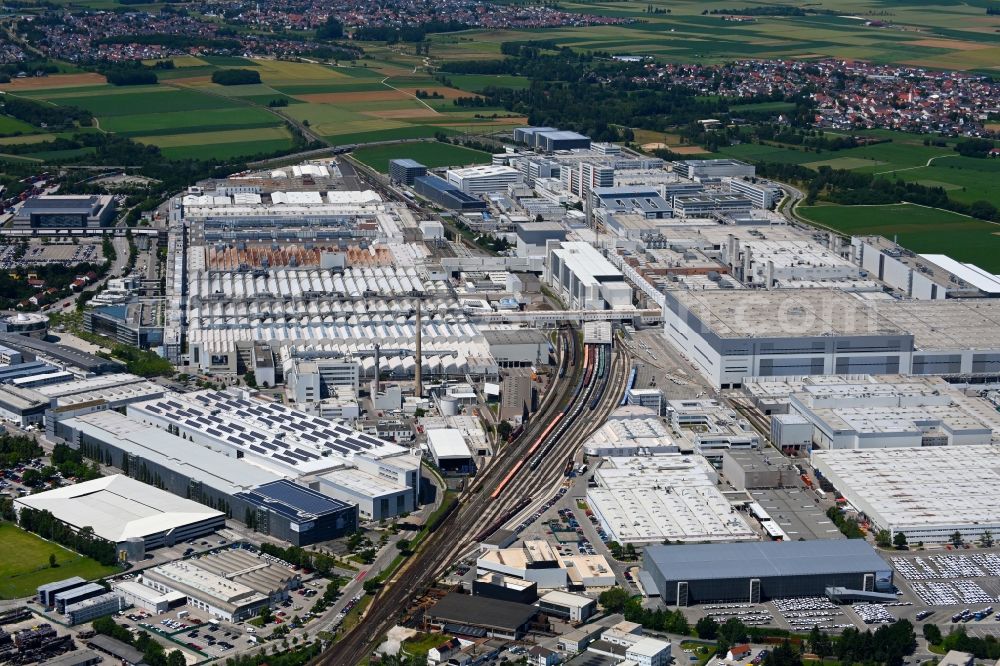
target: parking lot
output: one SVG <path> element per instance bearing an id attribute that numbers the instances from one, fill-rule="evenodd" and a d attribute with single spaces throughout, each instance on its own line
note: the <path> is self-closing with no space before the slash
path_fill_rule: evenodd
<path id="1" fill-rule="evenodd" d="M 38 240 L 34 240 L 30 243 L 22 256 L 18 257 L 20 249 L 19 245 L 13 244 L 0 246 L 0 268 L 10 269 L 22 266 L 34 266 L 48 264 L 58 264 L 69 266 L 85 262 L 96 264 L 102 263 L 104 259 L 100 240 L 86 239 L 80 239 L 79 244 L 67 243 L 44 243 Z"/>

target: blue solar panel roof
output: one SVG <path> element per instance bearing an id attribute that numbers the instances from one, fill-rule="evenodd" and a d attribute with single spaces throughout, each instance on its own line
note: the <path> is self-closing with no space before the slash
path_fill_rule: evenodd
<path id="1" fill-rule="evenodd" d="M 248 493 L 240 493 L 239 496 L 259 506 L 266 506 L 280 514 L 292 518 L 298 518 L 302 514 L 310 514 L 316 516 L 342 511 L 351 505 L 331 498 L 311 489 L 299 485 L 287 480 L 280 480 L 263 485 Z"/>

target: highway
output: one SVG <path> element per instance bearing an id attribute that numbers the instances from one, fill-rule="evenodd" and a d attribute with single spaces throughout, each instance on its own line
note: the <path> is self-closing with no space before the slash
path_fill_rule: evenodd
<path id="1" fill-rule="evenodd" d="M 627 378 L 629 364 L 627 354 L 615 355 L 604 376 L 608 384 L 593 412 L 588 409 L 601 381 L 594 381 L 582 391 L 575 402 L 570 398 L 584 374 L 582 344 L 569 347 L 575 351 L 572 366 L 567 368 L 564 377 L 555 376 L 541 407 L 519 438 L 504 450 L 459 499 L 458 506 L 425 541 L 421 548 L 374 599 L 367 615 L 355 628 L 327 650 L 316 663 L 340 666 L 358 663 L 367 657 L 392 625 L 404 619 L 408 608 L 448 565 L 473 544 L 473 539 L 484 527 L 511 510 L 526 496 L 531 495 L 534 503 L 544 502 L 561 482 L 567 461 L 588 433 L 598 426 L 619 401 Z M 572 416 L 566 420 L 550 450 L 534 469 L 525 463 L 494 501 L 489 495 L 518 464 L 556 416 L 567 407 Z M 560 332 L 563 339 L 576 334 L 571 327 Z M 547 438 L 537 450 L 545 450 L 551 440 Z M 570 358 L 560 358 L 560 367 L 569 363 Z"/>

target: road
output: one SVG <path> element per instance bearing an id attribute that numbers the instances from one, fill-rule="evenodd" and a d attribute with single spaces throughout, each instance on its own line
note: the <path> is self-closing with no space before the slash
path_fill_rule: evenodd
<path id="1" fill-rule="evenodd" d="M 616 363 L 609 363 L 609 384 L 593 415 L 589 413 L 589 401 L 573 402 L 569 394 L 581 379 L 583 367 L 582 354 L 578 344 L 572 370 L 568 369 L 564 377 L 555 377 L 542 407 L 516 442 L 499 454 L 494 462 L 459 500 L 458 507 L 425 542 L 421 549 L 408 562 L 387 588 L 383 589 L 374 600 L 369 613 L 357 627 L 324 653 L 317 663 L 340 666 L 357 663 L 369 655 L 383 635 L 392 625 L 404 619 L 408 607 L 419 595 L 457 556 L 473 545 L 473 538 L 483 527 L 501 518 L 526 495 L 531 495 L 537 502 L 544 501 L 561 483 L 566 461 L 582 440 L 619 401 L 627 372 L 626 355 L 621 355 Z M 495 500 L 490 499 L 489 489 L 494 489 L 523 458 L 548 425 L 562 409 L 569 407 L 572 411 L 582 404 L 586 413 L 568 422 L 563 434 L 535 470 L 526 464 Z M 561 333 L 576 335 L 571 328 Z"/>

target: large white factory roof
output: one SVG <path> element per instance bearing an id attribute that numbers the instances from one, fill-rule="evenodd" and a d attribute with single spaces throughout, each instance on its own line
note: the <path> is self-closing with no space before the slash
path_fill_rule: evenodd
<path id="1" fill-rule="evenodd" d="M 634 418 L 611 418 L 584 443 L 586 455 L 603 456 L 635 455 L 641 449 L 653 453 L 676 452 L 678 447 L 665 424 L 648 409 L 640 408 L 640 413 Z"/>
<path id="2" fill-rule="evenodd" d="M 89 526 L 97 536 L 118 544 L 130 538 L 141 538 L 223 516 L 224 514 L 201 504 L 172 494 L 123 475 L 114 475 L 15 499 L 17 505 L 51 512 L 56 518 L 78 529 Z"/>
<path id="3" fill-rule="evenodd" d="M 976 298 L 970 299 L 926 300 L 896 300 L 879 302 L 876 309 L 879 315 L 893 325 L 914 334 L 914 347 L 920 350 L 948 350 L 979 349 L 1000 350 L 1000 299 Z"/>
<path id="4" fill-rule="evenodd" d="M 845 292 L 834 289 L 810 289 L 807 298 L 797 289 L 762 290 L 732 290 L 676 291 L 670 294 L 722 338 L 773 337 L 799 337 L 841 335 L 903 335 L 899 323 L 888 320 L 885 304 L 873 309 Z"/>
<path id="5" fill-rule="evenodd" d="M 956 529 L 991 529 L 995 535 L 1000 525 L 1000 449 L 994 446 L 937 446 L 931 447 L 822 451 L 813 451 L 812 463 L 843 495 L 851 505 L 868 516 L 880 527 L 906 533 L 912 544 L 918 540 L 946 541 Z"/>
<path id="6" fill-rule="evenodd" d="M 340 295 L 346 298 L 359 298 L 363 296 L 409 296 L 415 293 L 449 295 L 446 283 L 421 278 L 414 267 L 374 267 L 370 268 L 349 268 L 343 271 L 314 268 L 279 268 L 265 273 L 235 272 L 209 272 L 193 271 L 189 276 L 189 293 L 203 299 L 223 296 L 231 298 L 276 298 L 287 299 L 309 294 L 314 297 Z"/>
<path id="7" fill-rule="evenodd" d="M 436 460 L 447 459 L 467 459 L 471 457 L 471 453 L 460 430 L 448 428 L 439 428 L 427 430 L 427 444 Z"/>
<path id="8" fill-rule="evenodd" d="M 611 458 L 594 473 L 600 487 L 587 490 L 588 503 L 616 541 L 620 543 L 658 543 L 665 539 L 685 541 L 728 541 L 757 538 L 754 532 L 717 488 L 717 473 L 702 456 L 663 455 L 651 457 Z"/>
<path id="9" fill-rule="evenodd" d="M 462 168 L 450 169 L 447 172 L 448 178 L 454 182 L 453 178 L 460 179 L 483 177 L 489 177 L 503 175 L 515 175 L 520 173 L 517 169 L 503 165 L 481 165 Z"/>
<path id="10" fill-rule="evenodd" d="M 921 254 L 920 257 L 949 272 L 953 275 L 988 294 L 1000 294 L 1000 276 L 992 274 L 971 263 L 965 263 L 957 261 L 947 255 L 941 254 Z"/>
<path id="11" fill-rule="evenodd" d="M 348 463 L 356 456 L 381 458 L 408 453 L 404 448 L 352 429 L 342 423 L 301 412 L 277 403 L 251 399 L 242 392 L 205 390 L 129 405 L 129 415 L 157 425 L 163 423 L 176 425 L 182 432 L 188 432 L 211 447 L 226 451 L 240 451 L 246 460 L 281 473 L 317 473 Z"/>
<path id="12" fill-rule="evenodd" d="M 592 245 L 586 242 L 571 241 L 573 242 L 562 242 L 559 248 L 552 251 L 561 258 L 566 268 L 577 277 L 584 286 L 598 285 L 607 281 L 607 277 L 614 277 L 624 282 L 623 274 Z"/>

